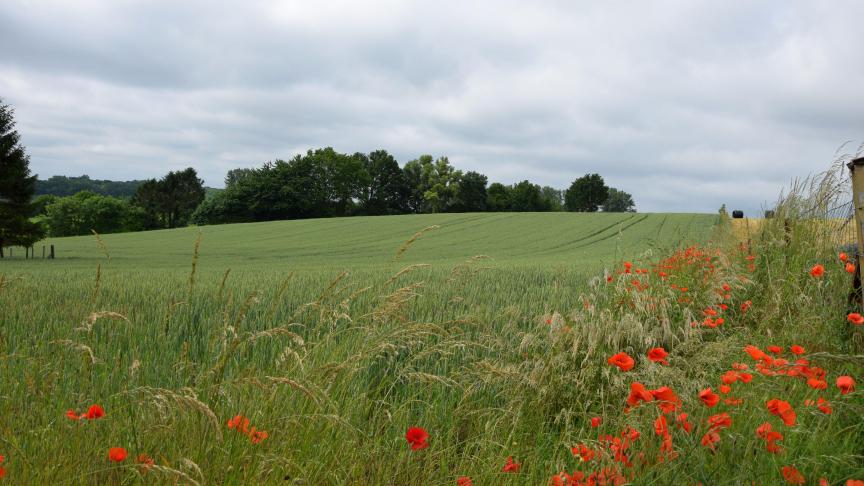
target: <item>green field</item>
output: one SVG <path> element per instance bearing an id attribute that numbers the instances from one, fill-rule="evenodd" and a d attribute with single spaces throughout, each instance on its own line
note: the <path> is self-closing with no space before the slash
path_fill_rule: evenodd
<path id="1" fill-rule="evenodd" d="M 641 466 L 626 473 L 639 483 L 720 483 L 775 483 L 781 463 L 759 459 L 741 469 L 729 468 L 741 454 L 765 454 L 748 443 L 761 416 L 753 413 L 736 421 L 718 454 L 703 454 L 699 441 L 709 413 L 695 396 L 740 355 L 742 344 L 813 336 L 803 343 L 811 351 L 842 349 L 841 333 L 815 330 L 844 312 L 811 304 L 817 299 L 842 297 L 846 287 L 842 272 L 816 288 L 804 269 L 815 258 L 800 248 L 787 255 L 768 242 L 749 278 L 741 275 L 751 262 L 718 237 L 717 216 L 677 214 L 503 214 L 397 216 L 256 223 L 101 236 L 54 239 L 58 259 L 24 261 L 20 256 L 0 262 L 0 449 L 11 484 L 402 484 L 452 485 L 460 475 L 471 476 L 475 485 L 545 484 L 551 475 L 584 467 L 569 451 L 577 442 L 599 447 L 588 418 L 603 416 L 603 434 L 638 426 L 644 437 L 641 454 L 656 454 L 649 408 L 621 415 L 631 379 L 675 388 L 699 433 L 675 436 L 680 458 L 664 468 Z M 801 434 L 786 434 L 784 460 L 823 454 L 829 442 L 835 455 L 819 471 L 832 477 L 853 474 L 863 437 L 852 418 L 861 394 L 852 394 L 847 406 L 835 399 L 834 423 L 800 410 Z M 719 305 L 717 287 L 732 282 L 728 328 L 694 330 L 689 323 L 707 306 Z M 625 376 L 605 363 L 610 355 L 625 350 L 637 358 L 656 345 L 670 350 L 673 367 L 659 367 L 640 358 L 638 368 Z M 759 404 L 766 392 L 810 396 L 797 385 L 779 388 L 767 382 L 739 394 Z M 269 435 L 257 445 L 225 424 L 238 414 Z M 429 447 L 415 452 L 406 445 L 405 430 L 414 425 L 430 431 Z M 106 410 L 104 419 L 73 421 L 65 411 L 81 412 L 96 402 Z M 106 459 L 109 446 L 127 448 L 131 459 L 117 464 Z M 811 235 L 800 240 L 828 260 L 833 251 Z M 621 277 L 624 259 L 647 271 Z M 501 471 L 508 455 L 523 465 L 517 473 Z M 745 316 L 735 310 L 745 299 L 753 299 L 755 309 Z M 783 304 L 792 294 L 802 305 L 798 316 Z M 678 249 L 691 244 L 708 247 L 686 257 Z M 139 453 L 153 458 L 153 466 L 135 465 Z M 784 298 L 774 298 L 774 282 L 782 282 Z M 618 467 L 612 457 L 603 455 L 602 467 Z M 412 234 L 435 225 L 408 246 Z M 850 367 L 830 369 L 831 376 Z"/>

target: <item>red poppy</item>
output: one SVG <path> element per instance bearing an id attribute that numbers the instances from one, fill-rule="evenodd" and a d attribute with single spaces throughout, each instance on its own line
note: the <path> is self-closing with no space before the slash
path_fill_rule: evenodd
<path id="1" fill-rule="evenodd" d="M 606 361 L 611 365 L 617 366 L 620 370 L 625 372 L 630 370 L 634 367 L 635 361 L 627 353 L 621 352 L 614 355 Z"/>
<path id="2" fill-rule="evenodd" d="M 815 377 L 810 377 L 812 378 L 808 378 L 807 383 L 811 388 L 818 389 L 826 389 L 827 387 L 827 382 L 823 380 L 819 380 L 819 379 Z"/>
<path id="3" fill-rule="evenodd" d="M 805 348 L 799 345 L 793 345 L 790 347 L 790 351 L 792 354 L 799 355 L 806 353 Z"/>
<path id="4" fill-rule="evenodd" d="M 425 429 L 418 427 L 411 427 L 406 431 L 405 437 L 409 444 L 411 444 L 411 450 L 419 450 L 428 447 L 428 443 L 425 441 L 428 439 L 429 435 Z"/>
<path id="5" fill-rule="evenodd" d="M 748 300 L 741 304 L 740 309 L 742 313 L 746 313 L 752 306 L 752 301 Z"/>
<path id="6" fill-rule="evenodd" d="M 647 390 L 643 384 L 636 382 L 631 383 L 631 391 L 626 403 L 630 406 L 637 406 L 641 402 L 651 402 L 654 398 L 652 394 Z"/>
<path id="7" fill-rule="evenodd" d="M 819 278 L 823 276 L 824 274 L 824 268 L 821 264 L 817 264 L 812 267 L 810 271 L 810 275 L 815 278 Z"/>
<path id="8" fill-rule="evenodd" d="M 722 394 L 727 394 L 731 392 L 731 387 L 728 385 L 724 384 L 719 387 L 719 389 Z"/>
<path id="9" fill-rule="evenodd" d="M 105 415 L 104 409 L 98 404 L 93 404 L 88 410 L 86 416 L 87 420 L 99 419 Z"/>
<path id="10" fill-rule="evenodd" d="M 269 437 L 269 434 L 265 431 L 261 430 L 257 430 L 253 426 L 249 434 L 249 437 L 252 444 L 258 444 Z"/>
<path id="11" fill-rule="evenodd" d="M 825 414 L 831 414 L 833 411 L 828 401 L 820 397 L 817 401 L 817 408 Z"/>
<path id="12" fill-rule="evenodd" d="M 671 388 L 665 386 L 654 390 L 650 390 L 649 392 L 654 399 L 658 401 L 658 406 L 663 413 L 670 413 L 675 411 L 680 406 L 681 402 L 680 400 Z"/>
<path id="13" fill-rule="evenodd" d="M 520 464 L 514 462 L 512 456 L 508 456 L 508 457 L 504 466 L 502 469 L 503 472 L 512 472 L 514 473 L 518 472 L 521 466 Z"/>
<path id="14" fill-rule="evenodd" d="M 654 427 L 656 435 L 665 436 L 669 434 L 668 422 L 665 415 L 661 415 L 654 421 Z"/>
<path id="15" fill-rule="evenodd" d="M 785 466 L 781 469 L 782 475 L 787 484 L 793 484 L 802 485 L 806 483 L 804 476 L 793 466 L 789 465 L 790 466 Z"/>
<path id="16" fill-rule="evenodd" d="M 848 261 L 848 255 L 844 252 L 840 252 L 838 256 L 839 260 L 844 263 Z"/>
<path id="17" fill-rule="evenodd" d="M 772 354 L 782 354 L 783 352 L 783 348 L 775 345 L 771 345 L 773 346 L 769 346 L 765 349 Z"/>
<path id="18" fill-rule="evenodd" d="M 66 412 L 67 419 L 68 419 L 77 421 L 85 417 L 85 414 L 79 414 L 73 410 L 71 409 Z"/>
<path id="19" fill-rule="evenodd" d="M 143 452 L 136 457 L 136 463 L 140 465 L 141 469 L 145 472 L 149 470 L 154 464 L 153 458 Z"/>
<path id="20" fill-rule="evenodd" d="M 0 467 L 0 479 L 1 479 L 5 476 L 6 472 L 6 470 L 1 466 Z M 0 455 L 0 465 L 5 461 L 5 457 L 2 455 Z"/>
<path id="21" fill-rule="evenodd" d="M 710 431 L 703 435 L 701 441 L 701 445 L 705 447 L 710 447 L 708 448 L 714 449 L 714 444 L 719 442 L 720 438 L 719 434 L 714 431 Z"/>
<path id="22" fill-rule="evenodd" d="M 709 430 L 718 430 L 730 427 L 732 422 L 731 423 L 731 418 L 726 412 L 711 416 L 708 420 L 709 426 Z"/>
<path id="23" fill-rule="evenodd" d="M 661 347 L 657 347 L 649 350 L 647 354 L 648 359 L 654 362 L 660 363 L 664 365 L 669 365 L 668 361 L 665 359 L 668 355 L 667 351 Z"/>
<path id="24" fill-rule="evenodd" d="M 571 449 L 572 454 L 576 457 L 579 457 L 583 462 L 591 461 L 595 456 L 595 451 L 589 448 L 584 444 L 579 444 Z"/>
<path id="25" fill-rule="evenodd" d="M 688 415 L 687 413 L 680 413 L 676 418 L 677 423 L 683 430 L 689 434 L 692 430 L 692 425 L 687 421 Z"/>
<path id="26" fill-rule="evenodd" d="M 744 351 L 748 353 L 753 360 L 761 360 L 765 359 L 767 355 L 760 349 L 755 346 L 749 345 L 744 347 Z"/>
<path id="27" fill-rule="evenodd" d="M 844 268 L 846 272 L 851 274 L 855 273 L 856 269 L 855 265 L 847 262 Z"/>
<path id="28" fill-rule="evenodd" d="M 239 432 L 244 434 L 248 434 L 248 428 L 250 423 L 249 419 L 241 415 L 236 415 L 236 416 L 228 420 L 227 425 L 229 429 L 235 429 Z"/>
<path id="29" fill-rule="evenodd" d="M 850 376 L 844 376 L 837 377 L 836 386 L 841 390 L 841 394 L 847 394 L 855 390 L 855 380 Z"/>
<path id="30" fill-rule="evenodd" d="M 713 392 L 710 387 L 699 392 L 699 398 L 706 406 L 710 408 L 716 406 L 719 402 L 720 396 Z"/>
<path id="31" fill-rule="evenodd" d="M 473 486 L 473 483 L 470 477 L 466 476 L 460 476 L 456 481 L 456 485 L 459 486 Z"/>
<path id="32" fill-rule="evenodd" d="M 591 427 L 595 428 L 599 427 L 602 423 L 602 418 L 600 417 L 592 417 L 590 421 Z"/>
<path id="33" fill-rule="evenodd" d="M 796 413 L 789 403 L 785 401 L 777 399 L 772 399 L 767 402 L 766 405 L 770 413 L 776 416 L 779 416 L 787 426 L 791 426 L 795 424 L 797 415 Z"/>
<path id="34" fill-rule="evenodd" d="M 854 325 L 860 325 L 864 324 L 864 316 L 863 316 L 859 313 L 849 313 L 846 320 Z"/>
<path id="35" fill-rule="evenodd" d="M 121 462 L 125 461 L 128 456 L 127 452 L 124 448 L 120 447 L 113 447 L 109 449 L 108 459 L 114 462 Z"/>

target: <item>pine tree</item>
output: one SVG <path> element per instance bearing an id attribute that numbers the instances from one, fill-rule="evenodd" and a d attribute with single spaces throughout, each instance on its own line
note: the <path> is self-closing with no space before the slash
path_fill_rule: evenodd
<path id="1" fill-rule="evenodd" d="M 31 200 L 35 189 L 36 175 L 30 176 L 29 158 L 20 142 L 20 136 L 15 130 L 14 111 L 0 100 L 0 258 L 3 258 L 3 246 L 22 246 L 29 247 L 45 236 L 41 226 L 29 220 L 31 209 Z"/>

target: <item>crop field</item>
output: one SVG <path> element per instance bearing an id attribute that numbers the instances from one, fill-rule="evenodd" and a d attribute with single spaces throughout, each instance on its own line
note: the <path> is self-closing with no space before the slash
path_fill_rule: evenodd
<path id="1" fill-rule="evenodd" d="M 802 475 L 810 485 L 824 477 L 832 485 L 864 476 L 864 398 L 853 386 L 863 370 L 860 328 L 846 321 L 849 278 L 835 249 L 810 226 L 794 226 L 790 237 L 768 221 L 751 247 L 744 247 L 718 215 L 521 213 L 398 216 L 274 222 L 56 239 L 57 260 L 24 260 L 18 257 L 0 262 L 0 449 L 9 484 L 293 484 L 302 485 L 743 484 L 779 484 Z"/>

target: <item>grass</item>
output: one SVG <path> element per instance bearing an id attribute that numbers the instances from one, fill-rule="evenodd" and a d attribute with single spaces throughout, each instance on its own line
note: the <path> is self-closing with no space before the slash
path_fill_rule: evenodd
<path id="1" fill-rule="evenodd" d="M 756 375 L 751 386 L 734 385 L 734 395 L 745 400 L 742 406 L 703 407 L 696 396 L 734 362 L 748 360 L 743 345 L 800 344 L 831 379 L 842 373 L 861 378 L 860 335 L 845 322 L 848 276 L 814 225 L 793 225 L 791 240 L 769 222 L 753 246 L 742 253 L 726 225 L 709 215 L 466 214 L 294 221 L 202 228 L 197 252 L 198 229 L 100 236 L 56 240 L 58 261 L 2 261 L 0 351 L 0 455 L 6 455 L 7 479 L 16 484 L 454 484 L 459 475 L 471 476 L 475 484 L 543 484 L 560 471 L 615 468 L 638 484 L 778 484 L 781 466 L 793 464 L 812 480 L 824 475 L 834 483 L 862 475 L 862 393 L 839 395 L 833 388 L 816 393 L 799 380 Z M 656 465 L 659 446 L 652 429 L 657 407 L 641 405 L 625 415 L 622 411 L 632 381 L 675 390 L 695 429 L 692 435 L 674 430 L 676 458 Z M 753 435 L 757 425 L 774 420 L 761 404 L 775 396 L 794 403 L 799 422 L 784 432 L 783 455 L 768 454 Z M 643 434 L 628 450 L 634 466 L 623 469 L 597 435 L 617 435 L 629 426 Z M 700 445 L 707 418 L 721 409 L 734 418 L 713 452 Z M 717 328 L 691 327 L 705 309 L 729 302 L 726 324 Z M 269 436 L 257 445 L 225 423 L 238 414 Z M 403 436 L 412 425 L 429 430 L 429 448 L 412 452 Z M 96 402 L 107 411 L 103 419 L 74 421 L 65 417 L 68 408 L 80 412 Z M 605 361 L 621 350 L 637 358 L 636 368 L 623 374 Z M 834 411 L 829 417 L 801 404 L 820 393 L 831 401 Z M 599 452 L 598 463 L 581 463 L 569 450 L 580 442 Z M 647 362 L 644 352 L 658 345 L 670 351 L 671 367 Z M 109 447 L 125 447 L 132 457 L 118 464 L 107 459 Z M 814 280 L 806 271 L 816 262 L 826 263 L 826 277 Z M 649 273 L 624 275 L 621 262 L 627 258 Z M 501 472 L 508 455 L 522 466 L 517 473 Z M 153 466 L 135 465 L 141 452 L 153 458 Z M 728 300 L 715 291 L 724 283 L 732 285 Z M 433 225 L 439 228 L 425 232 L 405 248 L 410 236 Z M 592 430 L 589 418 L 603 417 L 604 425 Z M 747 299 L 754 305 L 746 314 L 738 308 Z"/>

